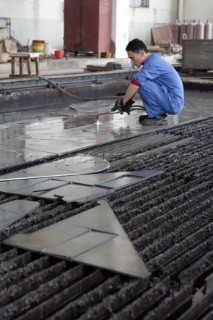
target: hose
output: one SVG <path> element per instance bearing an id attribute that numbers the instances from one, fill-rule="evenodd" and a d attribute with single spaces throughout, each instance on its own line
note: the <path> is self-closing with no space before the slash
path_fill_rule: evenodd
<path id="1" fill-rule="evenodd" d="M 52 85 L 52 87 L 57 89 L 64 94 L 79 101 L 93 101 L 97 100 L 97 98 L 90 98 L 84 99 L 86 98 L 81 98 L 75 95 L 69 93 L 64 89 L 56 83 L 55 83 L 52 81 L 44 77 L 39 76 L 39 79 L 44 80 L 50 84 Z M 103 97 L 99 97 L 98 99 L 117 99 L 119 97 L 117 96 L 107 96 Z M 72 109 L 76 111 L 76 109 L 72 108 Z"/>

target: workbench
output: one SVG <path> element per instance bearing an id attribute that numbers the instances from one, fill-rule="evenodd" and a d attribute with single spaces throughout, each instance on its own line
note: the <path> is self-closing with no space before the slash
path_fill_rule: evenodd
<path id="1" fill-rule="evenodd" d="M 21 77 L 32 76 L 32 67 L 31 63 L 32 61 L 35 62 L 35 75 L 39 75 L 39 54 L 37 53 L 20 52 L 16 53 L 10 53 L 9 55 L 11 59 L 11 72 L 10 77 Z M 19 72 L 17 75 L 16 70 L 16 58 L 19 62 Z M 28 74 L 24 73 L 24 64 L 26 62 Z"/>

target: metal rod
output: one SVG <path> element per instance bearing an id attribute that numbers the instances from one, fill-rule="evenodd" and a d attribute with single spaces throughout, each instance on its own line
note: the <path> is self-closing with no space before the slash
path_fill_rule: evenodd
<path id="1" fill-rule="evenodd" d="M 74 98 L 78 100 L 82 100 L 81 101 L 83 100 L 79 98 L 73 95 L 72 95 L 62 88 L 57 84 L 48 79 L 44 77 L 38 77 L 41 79 L 46 81 L 52 85 L 52 86 L 56 88 L 61 92 L 66 95 L 72 98 Z M 77 111 L 75 108 L 71 107 L 69 107 L 75 111 Z"/>
<path id="2" fill-rule="evenodd" d="M 47 82 L 64 94 L 79 101 L 86 101 L 84 102 L 90 101 L 94 101 L 104 99 L 114 99 L 119 97 L 117 96 L 108 96 L 107 98 L 107 96 L 95 98 L 81 98 L 72 94 L 69 93 L 60 86 L 52 81 L 48 79 L 45 77 L 43 77 L 39 76 L 39 79 L 47 81 Z M 74 108 L 71 108 L 76 111 L 78 111 Z"/>
<path id="3" fill-rule="evenodd" d="M 33 179 L 50 178 L 62 177 L 73 176 L 86 175 L 91 174 L 95 174 L 95 173 L 103 171 L 103 169 L 98 171 L 93 171 L 85 173 L 80 172 L 78 173 L 62 174 L 51 175 L 35 176 L 20 177 L 16 178 L 10 178 L 0 179 L 0 183 L 2 182 L 13 181 L 24 180 Z M 104 170 L 107 169 L 106 167 Z"/>

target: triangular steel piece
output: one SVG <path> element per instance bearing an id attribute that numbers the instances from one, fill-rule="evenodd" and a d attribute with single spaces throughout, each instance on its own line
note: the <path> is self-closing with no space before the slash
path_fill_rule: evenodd
<path id="1" fill-rule="evenodd" d="M 64 220 L 58 223 L 28 235 L 16 235 L 4 241 L 4 244 L 37 252 L 41 252 L 49 255 L 74 261 L 100 268 L 134 277 L 144 278 L 148 276 L 149 272 L 123 229 L 114 213 L 105 200 L 100 200 L 97 206 L 73 217 Z"/>

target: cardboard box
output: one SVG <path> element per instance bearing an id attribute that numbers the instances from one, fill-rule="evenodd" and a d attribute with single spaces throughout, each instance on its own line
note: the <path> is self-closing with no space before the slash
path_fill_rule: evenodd
<path id="1" fill-rule="evenodd" d="M 11 53 L 11 52 L 16 53 L 18 48 L 17 44 L 15 40 L 13 40 L 7 39 L 9 40 L 4 40 L 4 43 L 6 52 Z"/>
<path id="2" fill-rule="evenodd" d="M 9 38 L 9 32 L 7 28 L 1 28 L 0 26 L 0 40 L 4 40 Z"/>
<path id="3" fill-rule="evenodd" d="M 5 45 L 3 41 L 0 41 L 0 53 L 1 53 L 4 52 L 2 53 L 6 52 L 5 47 Z"/>
<path id="4" fill-rule="evenodd" d="M 175 43 L 172 34 L 171 30 L 170 25 L 164 24 L 166 25 L 156 26 L 151 29 L 152 31 L 152 35 L 154 43 L 154 44 L 159 46 L 163 48 L 171 48 L 175 46 Z"/>

